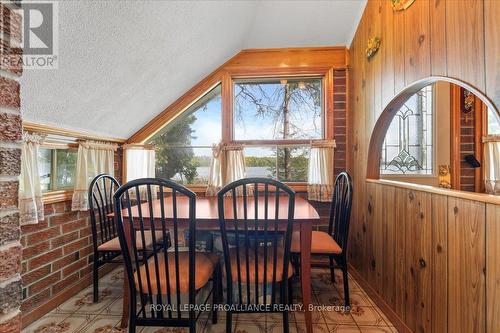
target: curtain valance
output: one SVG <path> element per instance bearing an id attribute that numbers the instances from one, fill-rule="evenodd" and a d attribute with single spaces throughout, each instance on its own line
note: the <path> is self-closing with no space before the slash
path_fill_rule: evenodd
<path id="1" fill-rule="evenodd" d="M 308 186 L 307 188 L 309 200 L 320 201 L 324 202 L 331 201 L 334 179 L 334 149 L 336 146 L 335 140 L 319 140 L 311 142 L 311 148 L 308 169 Z"/>

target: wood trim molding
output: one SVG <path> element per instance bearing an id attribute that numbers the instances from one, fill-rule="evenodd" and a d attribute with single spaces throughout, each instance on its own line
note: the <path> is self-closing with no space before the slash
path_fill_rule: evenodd
<path id="1" fill-rule="evenodd" d="M 372 285 L 367 282 L 356 269 L 352 264 L 348 264 L 349 272 L 360 285 L 363 289 L 368 295 L 382 311 L 396 328 L 397 328 L 398 332 L 413 333 L 413 332 L 394 311 L 389 304 L 387 304 L 377 291 L 374 290 Z"/>
<path id="2" fill-rule="evenodd" d="M 71 190 L 61 190 L 46 192 L 42 194 L 42 201 L 44 205 L 46 204 L 50 204 L 72 200 L 73 192 L 72 188 Z"/>
<path id="3" fill-rule="evenodd" d="M 496 195 L 492 195 L 484 193 L 479 193 L 448 189 L 428 185 L 424 185 L 391 180 L 381 179 L 366 179 L 366 183 L 371 183 L 390 186 L 424 192 L 448 196 L 449 197 L 453 197 L 487 203 L 491 204 L 500 205 L 500 196 Z"/>
<path id="4" fill-rule="evenodd" d="M 335 69 L 347 69 L 346 47 L 334 46 L 332 47 L 295 48 L 246 49 L 239 52 L 199 82 L 175 101 L 128 139 L 126 143 L 143 143 L 156 133 L 166 124 L 195 102 L 198 98 L 221 82 L 222 97 L 223 141 L 230 141 L 232 137 L 232 121 L 230 117 L 232 108 L 232 90 L 233 80 L 245 78 L 287 76 L 320 76 L 329 80 L 328 73 Z M 333 107 L 333 101 L 325 101 L 325 111 Z M 333 87 L 324 90 L 327 95 Z"/>
<path id="5" fill-rule="evenodd" d="M 393 100 L 389 102 L 377 120 L 371 135 L 366 164 L 367 162 L 367 170 L 366 179 L 380 179 L 380 162 L 382 145 L 389 127 L 394 116 L 404 102 L 410 97 L 421 89 L 430 84 L 440 81 L 446 81 L 463 87 L 471 92 L 475 95 L 481 98 L 482 102 L 490 109 L 496 111 L 500 116 L 500 113 L 491 101 L 486 97 L 484 93 L 467 83 L 456 79 L 443 76 L 430 76 L 430 77 L 416 81 L 405 88 L 396 95 Z"/>
<path id="6" fill-rule="evenodd" d="M 73 130 L 64 129 L 48 125 L 29 122 L 24 121 L 23 124 L 23 130 L 48 134 L 59 135 L 73 138 L 78 139 L 83 139 L 101 141 L 113 142 L 118 143 L 122 143 L 126 142 L 126 139 L 122 138 L 107 137 L 85 133 Z"/>
<path id="7" fill-rule="evenodd" d="M 450 131 L 450 164 L 451 174 L 452 180 L 451 181 L 452 189 L 456 190 L 460 190 L 461 186 L 460 167 L 460 102 L 460 87 L 456 85 L 450 85 L 450 118 L 451 122 Z"/>

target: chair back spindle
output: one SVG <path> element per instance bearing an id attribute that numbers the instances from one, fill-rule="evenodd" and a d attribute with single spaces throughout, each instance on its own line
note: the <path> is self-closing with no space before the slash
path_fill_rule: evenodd
<path id="1" fill-rule="evenodd" d="M 189 304 L 195 304 L 195 257 L 195 237 L 196 233 L 195 216 L 196 194 L 183 186 L 172 181 L 161 179 L 145 178 L 132 181 L 119 188 L 115 195 L 116 214 L 119 237 L 124 259 L 129 285 L 132 314 L 136 314 L 137 323 L 143 325 L 159 325 L 159 321 L 167 326 L 189 326 L 189 321 L 196 321 L 194 311 L 188 310 L 189 317 L 183 309 Z M 186 252 L 183 242 L 182 229 L 189 229 L 189 241 Z M 185 201 L 186 205 L 179 205 L 179 201 Z M 183 298 L 183 294 L 188 294 L 188 300 Z M 150 246 L 138 246 L 138 244 L 150 244 Z M 147 237 L 151 238 L 147 243 Z M 136 306 L 140 306 L 138 312 Z"/>
<path id="2" fill-rule="evenodd" d="M 248 178 L 233 182 L 219 191 L 218 196 L 218 208 L 227 282 L 227 299 L 229 304 L 273 306 L 275 304 L 287 304 L 288 287 L 290 252 L 292 230 L 295 202 L 295 192 L 283 183 L 267 178 Z"/>
<path id="3" fill-rule="evenodd" d="M 351 178 L 347 172 L 341 172 L 336 178 L 333 193 L 333 198 L 331 205 L 329 223 L 329 233 L 340 247 L 343 251 L 341 252 L 345 253 L 347 249 L 350 217 L 352 202 L 352 182 Z"/>

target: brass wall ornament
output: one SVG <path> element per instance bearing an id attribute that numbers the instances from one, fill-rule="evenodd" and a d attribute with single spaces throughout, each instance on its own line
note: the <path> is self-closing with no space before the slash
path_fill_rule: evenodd
<path id="1" fill-rule="evenodd" d="M 367 59 L 370 59 L 376 54 L 380 47 L 381 41 L 382 40 L 378 37 L 371 37 L 373 38 L 369 38 L 367 43 L 366 54 Z"/>
<path id="2" fill-rule="evenodd" d="M 472 111 L 474 107 L 474 95 L 469 91 L 465 89 L 463 90 L 464 100 L 464 113 L 468 113 Z"/>
<path id="3" fill-rule="evenodd" d="M 392 4 L 392 7 L 394 11 L 400 11 L 405 10 L 411 6 L 414 2 L 416 0 L 391 0 Z"/>

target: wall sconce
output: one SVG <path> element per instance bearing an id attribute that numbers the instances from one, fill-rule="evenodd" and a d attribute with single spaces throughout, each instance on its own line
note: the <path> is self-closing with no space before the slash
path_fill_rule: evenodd
<path id="1" fill-rule="evenodd" d="M 391 0 L 392 4 L 392 7 L 394 11 L 400 11 L 408 9 L 414 2 L 416 0 Z"/>
<path id="2" fill-rule="evenodd" d="M 370 60 L 377 52 L 378 51 L 381 44 L 381 39 L 378 37 L 371 37 L 373 38 L 369 38 L 367 43 L 366 54 L 367 59 Z"/>

